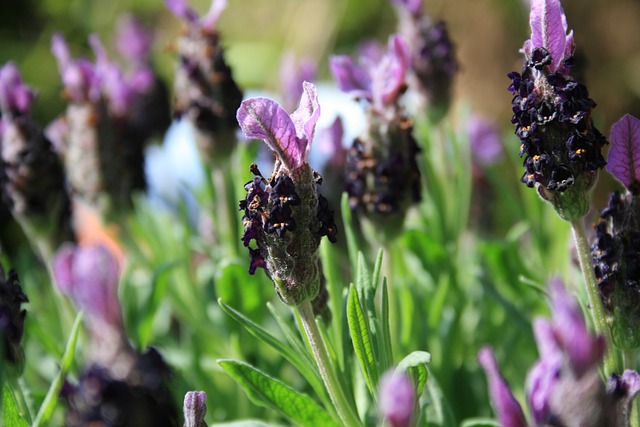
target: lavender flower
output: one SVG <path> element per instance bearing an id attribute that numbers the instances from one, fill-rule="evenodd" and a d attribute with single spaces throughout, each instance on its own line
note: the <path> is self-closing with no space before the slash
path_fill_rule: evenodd
<path id="1" fill-rule="evenodd" d="M 197 391 L 187 392 L 184 399 L 184 416 L 185 420 L 184 427 L 208 427 L 204 419 L 207 411 L 206 400 L 207 396 L 205 392 Z"/>
<path id="2" fill-rule="evenodd" d="M 7 63 L 0 70 L 0 191 L 3 200 L 32 241 L 41 251 L 41 255 L 47 258 L 62 242 L 74 240 L 71 224 L 70 205 L 69 197 L 65 189 L 65 178 L 62 166 L 49 141 L 30 113 L 35 94 L 28 86 L 23 83 L 18 70 L 13 63 Z"/>
<path id="3" fill-rule="evenodd" d="M 513 72 L 508 75 L 512 82 L 508 89 L 514 94 L 512 123 L 516 124 L 516 134 L 521 140 L 520 154 L 525 156 L 524 165 L 526 170 L 521 181 L 531 188 L 535 186 L 539 194 L 552 204 L 562 218 L 571 221 L 582 217 L 589 210 L 589 192 L 597 178 L 597 171 L 606 164 L 600 150 L 606 143 L 606 138 L 594 127 L 590 112 L 596 104 L 588 95 L 587 88 L 569 75 L 573 62 L 574 41 L 572 32 L 567 33 L 568 29 L 566 19 L 559 0 L 534 0 L 531 5 L 530 21 L 532 32 L 531 38 L 525 42 L 523 49 L 526 59 L 522 74 Z"/>
<path id="4" fill-rule="evenodd" d="M 231 70 L 224 59 L 224 51 L 220 43 L 220 36 L 216 28 L 217 21 L 226 4 L 225 0 L 213 0 L 209 12 L 201 17 L 189 7 L 185 0 L 166 0 L 167 7 L 186 24 L 184 32 L 177 40 L 177 51 L 180 61 L 175 75 L 174 93 L 176 94 L 175 107 L 177 114 L 186 117 L 194 126 L 201 153 L 208 161 L 223 162 L 234 147 L 237 128 L 235 113 L 242 101 L 243 93 L 234 81 Z"/>
<path id="5" fill-rule="evenodd" d="M 93 423 L 104 425 L 132 426 L 177 426 L 177 412 L 167 385 L 170 372 L 159 353 L 154 349 L 149 349 L 143 354 L 138 354 L 129 343 L 124 329 L 121 308 L 117 293 L 119 278 L 119 267 L 115 258 L 104 246 L 78 246 L 66 245 L 59 250 L 53 264 L 53 270 L 59 290 L 70 297 L 86 317 L 90 340 L 90 365 L 80 376 L 77 385 L 67 384 L 67 389 L 63 394 L 68 406 L 66 426 L 82 426 Z"/>
<path id="6" fill-rule="evenodd" d="M 113 370 L 98 364 L 93 364 L 81 374 L 76 385 L 67 383 L 60 396 L 67 402 L 68 410 L 66 416 L 65 425 L 69 427 L 81 427 L 89 425 L 133 427 L 179 427 L 178 412 L 167 384 L 171 372 L 156 349 L 151 348 L 143 354 L 136 357 L 133 367 L 123 377 L 115 376 Z"/>
<path id="7" fill-rule="evenodd" d="M 0 359 L 3 365 L 2 371 L 12 377 L 17 377 L 23 372 L 25 359 L 24 350 L 21 343 L 24 331 L 24 322 L 26 314 L 26 310 L 22 309 L 22 304 L 28 302 L 28 299 L 20 287 L 18 274 L 12 269 L 7 276 L 1 264 L 0 266 Z"/>
<path id="8" fill-rule="evenodd" d="M 144 171 L 144 142 L 148 135 L 137 126 L 132 124 L 130 114 L 137 99 L 148 90 L 153 82 L 153 77 L 147 74 L 126 76 L 117 64 L 110 59 L 97 36 L 90 36 L 90 43 L 96 55 L 96 64 L 84 59 L 72 59 L 68 48 L 62 36 L 56 34 L 52 41 L 52 50 L 58 62 L 60 72 L 65 88 L 64 92 L 70 103 L 64 115 L 51 125 L 49 134 L 64 161 L 73 197 L 106 215 L 131 207 L 131 196 L 134 191 L 143 190 L 146 186 Z"/>
<path id="9" fill-rule="evenodd" d="M 171 122 L 169 92 L 166 85 L 157 74 L 151 62 L 150 52 L 154 39 L 152 32 L 143 27 L 139 21 L 131 15 L 124 15 L 118 19 L 118 30 L 116 34 L 115 46 L 120 54 L 127 62 L 129 78 L 133 81 L 148 87 L 146 90 L 138 92 L 129 110 L 128 117 L 130 126 L 136 129 L 143 139 L 147 140 L 156 135 L 163 136 Z"/>
<path id="10" fill-rule="evenodd" d="M 79 309 L 85 312 L 91 336 L 92 351 L 94 360 L 105 366 L 113 365 L 121 359 L 123 364 L 130 364 L 131 352 L 124 330 L 120 303 L 117 292 L 120 275 L 119 266 L 116 259 L 108 249 L 102 245 L 86 246 L 64 245 L 57 253 L 53 263 L 53 268 L 58 288 L 63 294 L 70 296 Z"/>
<path id="11" fill-rule="evenodd" d="M 389 371 L 382 376 L 379 383 L 379 394 L 378 399 L 381 418 L 384 418 L 391 427 L 408 427 L 412 425 L 412 421 L 416 408 L 417 402 L 415 390 L 412 382 L 403 372 Z"/>
<path id="12" fill-rule="evenodd" d="M 389 41 L 388 51 L 379 59 L 374 50 L 368 49 L 369 55 L 373 51 L 374 58 L 365 55 L 357 65 L 349 56 L 338 56 L 331 58 L 330 67 L 340 89 L 367 103 L 367 129 L 362 136 L 354 140 L 347 159 L 345 189 L 348 194 L 351 207 L 361 211 L 373 222 L 393 234 L 401 227 L 407 208 L 420 200 L 421 194 L 420 174 L 415 160 L 419 150 L 412 133 L 413 123 L 406 115 L 399 102 L 406 88 L 406 76 L 410 59 L 408 48 L 401 36 L 392 36 Z"/>
<path id="13" fill-rule="evenodd" d="M 639 391 L 640 377 L 635 371 L 626 371 L 621 378 L 614 374 L 605 388 L 597 370 L 605 351 L 605 342 L 602 336 L 590 336 L 579 306 L 571 297 L 560 281 L 554 280 L 549 284 L 552 307 L 552 321 L 541 318 L 535 319 L 534 330 L 540 357 L 527 375 L 526 388 L 533 422 L 527 423 L 523 411 L 500 374 L 492 352 L 488 347 L 480 351 L 478 358 L 489 379 L 490 395 L 500 423 L 508 427 L 542 426 L 553 425 L 606 426 L 629 426 L 630 403 Z"/>
<path id="14" fill-rule="evenodd" d="M 317 192 L 321 178 L 307 163 L 315 128 L 320 112 L 316 88 L 310 83 L 304 82 L 300 107 L 290 116 L 276 102 L 266 98 L 253 98 L 243 102 L 237 113 L 238 122 L 246 137 L 262 139 L 276 155 L 276 165 L 270 178 L 266 179 L 254 164 L 251 168 L 254 178 L 245 185 L 247 192 L 246 199 L 240 202 L 240 207 L 244 212 L 243 222 L 245 231 L 243 238 L 244 245 L 249 248 L 251 259 L 249 271 L 252 275 L 259 267 L 264 268 L 275 285 L 276 291 L 284 302 L 291 305 L 298 305 L 313 299 L 318 293 L 320 285 L 320 275 L 318 249 L 321 237 L 325 235 L 334 243 L 337 232 L 327 200 Z M 257 249 L 249 247 L 251 240 L 256 242 Z"/>
<path id="15" fill-rule="evenodd" d="M 399 17 L 398 31 L 405 37 L 411 53 L 411 75 L 410 82 L 424 99 L 430 108 L 429 113 L 434 121 L 441 119 L 448 111 L 451 100 L 451 90 L 453 82 L 453 78 L 459 69 L 454 46 L 449 36 L 445 21 L 433 21 L 423 10 L 421 0 L 391 0 L 396 4 Z"/>

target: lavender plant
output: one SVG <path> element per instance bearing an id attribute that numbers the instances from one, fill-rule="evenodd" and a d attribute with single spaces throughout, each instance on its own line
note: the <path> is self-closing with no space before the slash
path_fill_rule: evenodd
<path id="1" fill-rule="evenodd" d="M 640 425 L 633 402 L 638 390 L 636 280 L 637 120 L 628 115 L 612 128 L 608 169 L 622 183 L 599 218 L 591 246 L 582 225 L 597 175 L 605 164 L 601 150 L 607 141 L 594 125 L 606 122 L 607 98 L 598 109 L 576 77 L 585 69 L 573 52 L 573 36 L 558 0 L 534 0 L 530 5 L 531 39 L 524 45 L 524 72 L 511 74 L 516 134 L 522 145 L 522 160 L 502 149 L 502 114 L 487 115 L 486 100 L 468 97 L 487 84 L 476 56 L 482 24 L 462 33 L 458 15 L 448 31 L 425 8 L 445 14 L 450 5 L 394 0 L 400 35 L 392 35 L 386 47 L 374 42 L 362 46 L 358 60 L 336 55 L 328 61 L 338 85 L 323 82 L 329 51 L 350 51 L 365 33 L 383 39 L 393 18 L 376 10 L 392 11 L 390 2 L 303 2 L 243 5 L 216 0 L 202 16 L 183 0 L 168 0 L 163 12 L 141 3 L 133 9 L 160 30 L 176 16 L 185 25 L 176 41 L 165 49 L 130 18 L 114 29 L 112 15 L 97 7 L 84 14 L 82 1 L 65 11 L 65 21 L 44 1 L 53 26 L 64 28 L 68 41 L 53 39 L 66 105 L 43 105 L 52 86 L 32 65 L 46 62 L 16 59 L 29 81 L 43 88 L 37 99 L 10 63 L 0 71 L 1 192 L 16 219 L 48 232 L 26 236 L 35 249 L 39 235 L 58 256 L 36 258 L 4 219 L 0 220 L 0 264 L 20 272 L 20 291 L 15 275 L 0 273 L 0 348 L 10 360 L 0 365 L 0 424 L 11 426 L 82 425 L 357 426 L 468 427 L 546 425 Z M 177 147 L 161 167 L 148 168 L 156 186 L 179 169 L 204 172 L 202 184 L 175 183 L 181 193 L 161 202 L 145 196 L 140 161 L 128 163 L 130 147 L 142 160 L 145 143 L 167 130 L 167 97 L 174 99 L 174 117 L 188 121 L 193 134 L 170 128 L 164 147 L 151 147 L 154 152 Z M 274 86 L 279 60 L 271 56 L 285 47 L 310 56 L 315 66 L 285 63 L 280 105 L 266 96 L 242 101 L 242 87 Z M 120 62 L 116 62 L 96 34 L 90 37 L 93 60 L 71 57 L 86 35 L 70 23 L 80 15 L 105 40 L 115 33 Z M 581 297 L 567 223 L 540 201 L 540 192 L 573 227 L 590 298 L 582 311 L 571 294 Z M 82 203 L 100 211 L 120 232 L 109 234 L 100 221 L 83 219 Z M 364 110 L 364 130 L 356 129 L 359 122 L 337 90 L 349 92 Z M 546 319 L 545 281 L 557 273 L 569 286 L 551 281 L 551 320 Z M 200 147 L 200 162 L 184 165 L 183 143 Z M 43 137 L 36 122 L 54 114 L 60 117 Z M 268 147 L 274 168 L 257 157 L 259 145 Z M 491 25 L 485 10 L 473 9 L 473 18 Z M 237 140 L 237 130 L 267 143 Z M 158 75 L 173 76 L 168 95 Z M 359 136 L 347 151 L 341 145 L 345 136 Z M 58 211 L 67 190 L 75 203 Z M 593 332 L 582 312 L 596 313 Z M 476 120 L 476 111 L 487 117 L 497 128 Z M 174 55 L 178 57 L 174 72 L 165 68 Z M 100 244 L 87 244 L 87 229 Z M 512 398 L 526 396 L 528 409 Z M 464 90 L 452 91 L 454 76 Z M 167 31 L 155 31 L 163 43 Z"/>

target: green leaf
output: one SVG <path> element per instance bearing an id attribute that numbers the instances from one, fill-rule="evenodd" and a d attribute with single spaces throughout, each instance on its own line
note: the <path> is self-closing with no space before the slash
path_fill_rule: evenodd
<path id="1" fill-rule="evenodd" d="M 466 420 L 461 423 L 460 427 L 499 427 L 502 425 L 494 419 L 482 418 L 471 418 Z"/>
<path id="2" fill-rule="evenodd" d="M 405 372 L 407 376 L 411 379 L 415 387 L 417 397 L 421 395 L 428 378 L 428 368 L 425 366 L 431 362 L 431 354 L 423 351 L 414 351 L 401 360 L 396 369 L 398 371 Z"/>
<path id="3" fill-rule="evenodd" d="M 42 425 L 47 425 L 54 411 L 63 382 L 72 364 L 83 314 L 79 312 L 75 320 L 63 355 L 60 364 L 60 370 L 52 383 L 33 423 L 33 427 L 38 427 Z"/>
<path id="4" fill-rule="evenodd" d="M 388 287 L 386 278 L 384 278 L 382 285 L 381 308 L 381 319 L 380 319 L 382 330 L 381 342 L 383 347 L 380 353 L 384 359 L 385 370 L 389 367 L 393 360 L 392 342 L 391 339 L 389 313 L 390 310 L 389 303 Z"/>
<path id="5" fill-rule="evenodd" d="M 212 424 L 211 427 L 282 427 L 282 425 L 269 423 L 259 420 L 247 419 L 249 420 L 242 420 Z"/>
<path id="6" fill-rule="evenodd" d="M 312 427 L 339 426 L 327 412 L 308 396 L 300 393 L 278 380 L 273 378 L 245 363 L 234 360 L 226 359 L 218 360 L 218 364 L 237 382 L 241 385 L 249 397 L 255 404 L 279 411 L 296 424 Z"/>
<path id="7" fill-rule="evenodd" d="M 348 296 L 347 311 L 347 318 L 354 349 L 358 359 L 367 385 L 372 396 L 376 397 L 376 386 L 378 381 L 379 375 L 375 358 L 368 321 L 360 301 L 358 297 L 358 293 L 353 285 L 351 285 Z"/>
<path id="8" fill-rule="evenodd" d="M 375 294 L 378 284 L 379 281 L 382 264 L 383 258 L 383 251 L 384 250 L 380 249 L 377 256 L 376 261 L 374 265 L 374 269 L 372 277 L 372 285 L 374 294 Z"/>
<path id="9" fill-rule="evenodd" d="M 285 330 L 284 323 L 275 310 L 270 307 L 270 311 L 287 336 L 290 341 L 291 345 L 287 345 L 273 335 L 265 329 L 234 309 L 224 303 L 219 298 L 218 302 L 222 310 L 245 328 L 251 334 L 263 342 L 275 349 L 301 373 L 325 403 L 329 401 L 324 385 L 312 359 L 309 358 L 306 349 L 301 341 L 297 340 L 297 345 L 291 330 Z"/>
<path id="10" fill-rule="evenodd" d="M 29 427 L 29 424 L 24 420 L 20 414 L 19 408 L 15 398 L 11 390 L 7 385 L 3 385 L 2 390 L 2 395 L 1 408 L 3 425 L 6 427 Z"/>
<path id="11" fill-rule="evenodd" d="M 168 273 L 179 263 L 177 261 L 163 263 L 155 269 L 151 283 L 152 289 L 143 317 L 140 321 L 138 328 L 138 344 L 140 348 L 146 348 L 152 337 L 152 329 L 154 317 L 167 293 L 170 275 Z"/>

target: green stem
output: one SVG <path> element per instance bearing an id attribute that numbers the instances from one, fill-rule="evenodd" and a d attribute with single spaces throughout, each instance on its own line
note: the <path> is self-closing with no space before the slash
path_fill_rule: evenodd
<path id="1" fill-rule="evenodd" d="M 605 337 L 607 350 L 604 361 L 604 371 L 605 377 L 609 377 L 613 372 L 619 372 L 615 353 L 613 347 L 611 332 L 606 322 L 606 316 L 597 285 L 589 247 L 584 229 L 581 220 L 573 220 L 571 224 L 574 238 L 576 243 L 580 266 L 583 273 L 587 289 L 589 304 L 593 318 L 595 327 L 597 333 Z"/>
<path id="2" fill-rule="evenodd" d="M 347 400 L 343 391 L 340 385 L 334 368 L 329 357 L 326 347 L 316 323 L 311 304 L 308 301 L 296 307 L 304 329 L 307 340 L 311 348 L 322 378 L 324 382 L 330 397 L 341 420 L 345 426 L 349 427 L 362 425 L 357 415 Z"/>

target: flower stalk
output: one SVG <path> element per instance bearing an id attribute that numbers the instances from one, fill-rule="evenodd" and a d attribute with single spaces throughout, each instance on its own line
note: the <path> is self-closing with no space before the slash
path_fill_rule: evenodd
<path id="1" fill-rule="evenodd" d="M 320 332 L 316 323 L 312 307 L 310 302 L 308 301 L 294 307 L 301 320 L 307 341 L 312 351 L 313 355 L 330 398 L 334 405 L 339 417 L 345 426 L 361 426 L 362 424 L 354 410 L 347 400 L 338 380 L 337 375 Z"/>
<path id="2" fill-rule="evenodd" d="M 606 378 L 614 372 L 620 372 L 614 352 L 612 352 L 613 346 L 611 332 L 606 321 L 606 317 L 604 309 L 597 285 L 594 269 L 591 259 L 589 247 L 583 224 L 580 220 L 573 220 L 571 224 L 573 234 L 577 249 L 580 267 L 582 271 L 586 285 L 589 304 L 597 334 L 604 336 L 606 341 L 606 351 L 603 366 Z"/>

